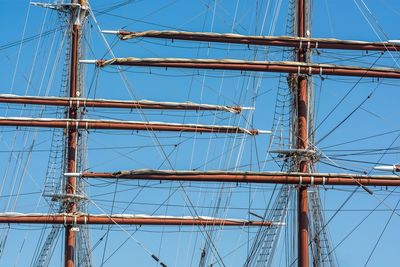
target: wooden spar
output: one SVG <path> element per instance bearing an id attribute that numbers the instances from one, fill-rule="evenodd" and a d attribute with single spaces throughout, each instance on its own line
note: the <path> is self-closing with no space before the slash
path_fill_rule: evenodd
<path id="1" fill-rule="evenodd" d="M 308 79 L 307 75 L 303 75 L 297 74 L 297 90 L 293 91 L 295 95 L 297 112 L 296 125 L 296 149 L 305 150 L 308 148 L 308 118 L 313 115 L 308 113 L 308 96 L 309 98 L 308 89 Z M 297 246 L 298 254 L 298 267 L 308 267 L 309 263 L 308 234 L 309 230 L 308 211 L 308 194 L 306 185 L 299 184 L 298 188 L 298 207 L 297 211 L 298 229 L 298 248 Z M 306 37 L 306 0 L 297 0 L 297 37 Z M 310 163 L 307 157 L 305 159 L 295 163 L 298 165 L 298 171 L 302 173 L 308 173 Z M 297 55 L 297 60 L 302 63 L 307 62 L 307 49 L 299 47 Z"/>
<path id="2" fill-rule="evenodd" d="M 66 175 L 65 195 L 75 195 L 77 190 L 76 177 L 160 180 L 227 182 L 242 182 L 295 184 L 299 185 L 299 227 L 298 266 L 308 266 L 308 241 L 307 192 L 306 185 L 353 185 L 400 186 L 400 178 L 389 176 L 329 175 L 308 173 L 308 159 L 302 159 L 299 164 L 299 173 L 272 174 L 258 173 L 180 173 L 176 172 L 168 173 L 157 172 L 151 173 L 77 173 L 77 148 L 78 129 L 106 129 L 180 131 L 259 134 L 258 130 L 250 130 L 234 127 L 133 122 L 78 120 L 78 108 L 86 106 L 101 107 L 170 109 L 158 104 L 111 102 L 101 103 L 91 100 L 80 106 L 78 80 L 78 61 L 80 26 L 80 20 L 85 16 L 76 14 L 78 9 L 71 8 L 71 62 L 69 83 L 70 87 L 68 100 L 58 100 L 50 103 L 47 99 L 21 99 L 11 103 L 34 104 L 53 105 L 68 106 L 68 118 L 64 120 L 42 120 L 0 119 L 0 125 L 11 126 L 55 127 L 67 129 L 67 168 L 70 175 Z M 307 103 L 307 75 L 335 75 L 369 77 L 400 78 L 400 71 L 395 69 L 351 67 L 305 63 L 306 50 L 314 48 L 368 50 L 387 51 L 398 51 L 400 46 L 392 43 L 375 43 L 305 38 L 305 0 L 298 0 L 298 37 L 291 38 L 259 38 L 205 35 L 195 34 L 186 34 L 178 33 L 170 39 L 233 43 L 295 47 L 299 49 L 298 62 L 251 62 L 228 60 L 217 61 L 203 60 L 176 60 L 166 59 L 150 60 L 142 59 L 130 61 L 111 60 L 112 62 L 97 61 L 99 66 L 109 65 L 118 65 L 183 68 L 219 69 L 249 71 L 282 72 L 298 74 L 297 115 L 297 149 L 307 149 L 308 130 L 307 125 Z M 0 223 L 28 223 L 61 224 L 65 225 L 65 266 L 75 266 L 76 251 L 75 247 L 76 239 L 75 232 L 71 229 L 78 224 L 169 225 L 195 225 L 206 226 L 210 225 L 237 226 L 272 226 L 273 222 L 261 222 L 195 218 L 184 219 L 180 218 L 142 218 L 90 215 L 80 214 L 76 204 L 72 198 L 65 202 L 65 214 L 23 215 L 6 216 L 0 215 Z M 164 33 L 152 36 L 149 33 L 141 37 L 165 38 Z M 85 10 L 86 0 L 71 0 L 72 3 L 79 3 Z M 197 106 L 185 106 L 189 109 L 200 110 Z M 186 109 L 178 104 L 177 109 Z"/>
<path id="3" fill-rule="evenodd" d="M 26 118 L 22 118 L 18 117 L 14 118 L 10 117 L 0 117 L 0 126 L 14 126 L 33 127 L 56 128 L 65 128 L 72 132 L 78 129 L 84 129 L 88 130 L 92 129 L 119 130 L 140 130 L 163 131 L 190 132 L 209 133 L 232 133 L 234 134 L 239 133 L 253 135 L 261 134 L 265 133 L 268 134 L 272 131 L 255 130 L 255 129 L 248 130 L 240 127 L 232 126 L 207 125 L 195 124 L 178 124 L 172 123 L 150 122 L 125 121 L 109 120 L 94 120 L 48 119 Z M 76 172 L 71 168 L 70 172 Z"/>
<path id="4" fill-rule="evenodd" d="M 79 4 L 79 7 L 75 6 L 71 6 L 70 13 L 70 33 L 71 37 L 70 48 L 71 52 L 70 59 L 69 97 L 76 98 L 82 94 L 81 89 L 78 84 L 79 74 L 79 62 L 78 55 L 80 51 L 81 21 L 82 22 L 86 16 L 87 4 L 85 0 L 71 0 L 71 4 Z M 71 172 L 76 172 L 77 167 L 78 145 L 78 127 L 67 127 L 67 166 L 67 170 Z M 76 232 L 71 224 L 65 224 L 65 231 L 64 264 L 65 267 L 75 267 L 76 242 Z M 80 190 L 77 186 L 77 177 L 72 176 L 66 177 L 65 190 L 65 195 L 74 195 Z M 74 199 L 64 201 L 65 212 L 71 214 L 77 212 L 78 205 Z M 74 120 L 78 119 L 78 107 L 74 106 L 69 106 L 68 111 L 68 117 L 70 120 Z"/>
<path id="5" fill-rule="evenodd" d="M 212 33 L 196 32 L 174 31 L 160 31 L 152 30 L 140 32 L 136 32 L 120 30 L 121 31 L 104 31 L 104 33 L 108 33 L 117 34 L 122 40 L 126 40 L 136 38 L 155 38 L 176 40 L 199 41 L 206 42 L 229 43 L 249 45 L 272 46 L 285 47 L 314 49 L 312 48 L 330 49 L 363 50 L 368 51 L 400 51 L 400 45 L 392 42 L 369 42 L 350 40 L 345 40 L 318 38 L 297 37 L 287 36 L 253 36 L 234 34 L 226 34 Z"/>
<path id="6" fill-rule="evenodd" d="M 0 214 L 0 223 L 10 223 L 33 224 L 51 224 L 78 225 L 85 224 L 90 225 L 94 224 L 139 225 L 153 225 L 176 226 L 191 226 L 195 225 L 204 226 L 239 226 L 237 227 L 246 226 L 250 227 L 255 226 L 259 227 L 262 226 L 268 227 L 274 225 L 280 225 L 281 223 L 276 223 L 268 221 L 253 221 L 215 218 L 204 218 L 200 217 L 196 218 L 188 218 L 172 217 L 168 216 L 164 218 L 155 216 L 154 217 L 118 216 L 74 214 L 40 214 L 36 215 L 24 214 Z"/>
<path id="7" fill-rule="evenodd" d="M 400 70 L 389 68 L 366 68 L 351 66 L 343 66 L 327 64 L 322 64 L 298 62 L 254 61 L 232 60 L 196 59 L 173 58 L 116 58 L 108 60 L 81 60 L 82 63 L 95 64 L 100 67 L 104 67 L 108 65 L 151 67 L 176 68 L 205 69 L 228 70 L 267 72 L 272 72 L 289 73 L 309 75 L 324 75 L 345 76 L 368 77 L 374 77 L 400 79 Z"/>
<path id="8" fill-rule="evenodd" d="M 140 180 L 174 181 L 211 182 L 253 183 L 291 184 L 298 185 L 329 185 L 358 186 L 362 185 L 369 186 L 400 186 L 400 177 L 392 175 L 375 176 L 348 174 L 314 173 L 295 173 L 273 172 L 240 172 L 206 171 L 202 172 L 194 171 L 170 171 L 148 170 L 136 170 L 132 171 L 112 172 L 84 172 L 76 175 L 86 178 L 115 179 Z"/>
<path id="9" fill-rule="evenodd" d="M 70 97 L 76 97 L 77 88 L 78 69 L 77 60 L 79 36 L 79 25 L 72 25 L 72 41 L 71 56 L 70 79 Z M 76 234 L 71 224 L 65 224 L 65 239 L 64 262 L 64 267 L 75 267 L 75 258 Z M 77 128 L 72 127 L 68 129 L 67 136 L 67 167 L 68 171 L 75 172 L 77 163 L 76 158 L 78 132 Z M 76 192 L 76 177 L 68 177 L 66 183 L 65 193 L 74 195 Z M 65 205 L 67 214 L 76 212 L 77 204 L 73 201 L 66 201 Z M 68 112 L 68 119 L 77 119 L 77 107 L 69 107 Z"/>
<path id="10" fill-rule="evenodd" d="M 213 111 L 224 111 L 234 113 L 239 113 L 244 109 L 251 109 L 237 106 L 226 106 L 216 105 L 200 104 L 188 102 L 179 103 L 171 102 L 158 102 L 145 100 L 141 101 L 108 100 L 102 99 L 69 98 L 57 97 L 40 97 L 0 94 L 0 103 L 28 104 L 37 105 L 62 106 L 69 107 L 87 107 L 92 108 L 96 107 L 101 108 L 115 108 L 138 109 L 152 109 L 175 110 Z"/>

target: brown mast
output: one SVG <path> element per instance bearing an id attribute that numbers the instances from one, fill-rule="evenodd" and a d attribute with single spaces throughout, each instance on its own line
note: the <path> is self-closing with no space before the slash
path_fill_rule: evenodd
<path id="1" fill-rule="evenodd" d="M 78 69 L 78 54 L 80 49 L 79 40 L 81 32 L 81 23 L 85 16 L 85 11 L 87 7 L 86 0 L 71 0 L 70 25 L 71 23 L 71 45 L 70 70 L 69 95 L 72 99 L 78 97 L 81 93 L 78 88 L 78 76 L 79 78 Z M 78 129 L 74 127 L 68 128 L 67 137 L 67 168 L 68 172 L 76 172 L 77 160 Z M 64 267 L 75 267 L 76 233 L 72 224 L 67 224 L 65 227 L 65 244 Z M 71 176 L 72 177 L 67 177 L 65 191 L 66 195 L 75 195 L 77 191 L 76 184 L 77 177 Z M 71 198 L 64 202 L 65 210 L 66 214 L 74 214 L 77 210 L 76 198 Z M 78 119 L 78 108 L 74 106 L 70 106 L 68 109 L 68 119 Z"/>
<path id="2" fill-rule="evenodd" d="M 0 223 L 56 223 L 65 225 L 65 266 L 74 267 L 76 236 L 73 225 L 82 224 L 111 224 L 116 223 L 127 224 L 168 225 L 205 225 L 218 224 L 229 226 L 271 226 L 273 222 L 236 221 L 195 217 L 188 219 L 122 217 L 102 215 L 85 215 L 78 212 L 76 202 L 78 198 L 77 177 L 112 179 L 118 178 L 134 179 L 192 181 L 274 183 L 298 184 L 298 266 L 308 267 L 309 263 L 308 236 L 308 212 L 307 185 L 323 184 L 363 186 L 369 185 L 400 186 L 400 181 L 397 176 L 358 176 L 351 174 L 328 174 L 310 173 L 310 160 L 307 156 L 303 157 L 297 162 L 296 173 L 291 173 L 205 172 L 192 172 L 134 171 L 111 173 L 77 173 L 77 164 L 78 128 L 90 128 L 88 124 L 93 123 L 93 128 L 104 127 L 104 121 L 98 122 L 80 119 L 78 102 L 68 107 L 68 117 L 64 120 L 42 120 L 38 119 L 28 123 L 26 119 L 0 119 L 0 126 L 7 126 L 16 125 L 34 127 L 62 127 L 67 128 L 67 167 L 65 192 L 69 199 L 63 201 L 65 213 L 59 214 L 30 215 L 0 214 Z M 273 71 L 297 73 L 297 85 L 294 89 L 297 115 L 296 120 L 296 150 L 308 152 L 309 112 L 309 96 L 307 75 L 317 74 L 374 77 L 400 78 L 400 71 L 392 69 L 382 69 L 326 66 L 328 65 L 313 65 L 307 62 L 308 50 L 311 46 L 304 47 L 300 45 L 297 54 L 297 65 L 289 64 L 269 64 L 228 60 L 221 62 L 198 60 L 190 62 L 179 60 L 149 61 L 143 60 L 128 62 L 115 60 L 107 64 L 141 66 L 203 68 L 263 71 Z M 86 15 L 87 4 L 85 0 L 71 0 L 70 10 L 71 14 L 71 47 L 69 93 L 71 99 L 79 98 L 81 93 L 78 84 L 79 71 L 78 66 L 79 39 L 81 32 L 81 23 Z M 297 38 L 308 38 L 306 31 L 306 11 L 308 7 L 308 0 L 297 0 Z M 133 127 L 132 122 L 120 122 L 111 127 L 128 130 Z M 203 128 L 209 132 L 215 132 L 215 126 Z M 170 131 L 182 131 L 182 126 L 173 129 L 168 126 Z M 74 122 L 76 127 L 68 127 L 68 121 Z M 156 126 L 165 130 L 166 124 Z M 104 62 L 99 60 L 97 65 L 102 66 Z M 147 128 L 142 123 L 143 131 Z M 246 134 L 252 131 L 241 131 Z M 110 124 L 106 128 L 111 129 Z"/>
<path id="3" fill-rule="evenodd" d="M 297 80 L 297 94 L 296 96 L 297 100 L 296 145 L 297 149 L 302 149 L 304 150 L 308 148 L 308 104 L 307 75 L 298 75 Z M 308 203 L 307 186 L 300 185 L 298 188 L 298 267 L 309 267 L 308 242 Z M 298 0 L 297 11 L 297 37 L 305 37 L 306 33 L 306 0 Z M 297 58 L 298 62 L 306 62 L 307 56 L 307 50 L 304 48 L 299 48 Z M 309 171 L 308 166 L 308 161 L 303 159 L 299 162 L 298 171 L 306 174 Z"/>

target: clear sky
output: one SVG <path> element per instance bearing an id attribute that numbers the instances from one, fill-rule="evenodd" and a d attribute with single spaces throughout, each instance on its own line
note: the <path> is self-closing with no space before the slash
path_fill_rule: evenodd
<path id="1" fill-rule="evenodd" d="M 81 65 L 84 97 L 116 99 L 145 99 L 157 101 L 191 102 L 256 107 L 237 116 L 223 112 L 205 112 L 114 110 L 87 110 L 86 117 L 94 119 L 140 120 L 185 123 L 230 125 L 274 131 L 274 136 L 224 135 L 106 131 L 92 131 L 87 135 L 88 156 L 82 158 L 81 170 L 100 171 L 114 171 L 130 169 L 231 170 L 276 171 L 281 169 L 282 159 L 273 159 L 268 149 L 288 148 L 287 129 L 288 119 L 277 106 L 277 99 L 289 101 L 278 94 L 287 94 L 286 76 L 275 73 L 258 73 L 227 71 L 142 68 L 123 68 L 123 74 L 115 67 L 98 69 L 93 66 Z M 322 154 L 316 170 L 323 172 L 346 172 L 378 174 L 371 169 L 376 165 L 398 163 L 400 129 L 398 122 L 400 92 L 398 80 L 316 76 L 313 80 L 316 134 L 315 145 Z M 90 18 L 82 44 L 84 48 L 82 59 L 108 59 L 112 57 L 98 30 L 178 30 L 261 35 L 286 35 L 290 1 L 232 0 L 105 1 L 97 0 L 90 3 L 98 24 Z M 228 218 L 256 219 L 248 211 L 261 215 L 280 187 L 265 185 L 202 183 L 173 183 L 89 180 L 84 183 L 91 213 L 120 213 L 182 216 L 195 214 Z M 64 36 L 66 18 L 52 11 L 32 6 L 26 0 L 0 1 L 2 13 L 0 20 L 0 93 L 5 94 L 65 96 L 65 57 L 67 41 Z M 148 253 L 153 253 L 169 266 L 198 266 L 205 235 L 211 235 L 216 249 L 210 251 L 207 267 L 221 257 L 225 266 L 242 266 L 258 229 L 215 229 L 209 233 L 198 227 L 97 227 L 90 227 L 93 266 L 154 266 L 158 266 Z M 330 187 L 320 190 L 322 206 L 339 266 L 398 266 L 399 210 L 394 211 L 400 192 L 395 188 L 372 188 L 374 195 L 352 187 Z M 20 212 L 57 212 L 40 196 L 44 183 L 51 191 L 51 183 L 59 180 L 61 154 L 54 152 L 63 131 L 5 127 L 0 130 L 0 210 Z M 312 0 L 312 36 L 317 37 L 373 41 L 399 39 L 400 2 L 393 0 Z M 148 39 L 121 41 L 109 34 L 106 39 L 116 57 L 147 57 L 222 58 L 250 60 L 282 60 L 283 49 Z M 0 227 L 0 266 L 30 266 L 39 242 L 50 230 L 41 226 L 17 225 Z M 398 53 L 354 51 L 317 50 L 313 54 L 312 61 L 331 64 L 399 68 Z M 286 266 L 294 261 L 292 254 L 294 206 L 292 200 L 272 266 Z M 37 117 L 51 118 L 64 116 L 62 109 L 1 104 L 1 116 Z M 60 266 L 62 253 L 61 233 L 50 266 Z M 277 124 L 287 126 L 273 128 Z"/>

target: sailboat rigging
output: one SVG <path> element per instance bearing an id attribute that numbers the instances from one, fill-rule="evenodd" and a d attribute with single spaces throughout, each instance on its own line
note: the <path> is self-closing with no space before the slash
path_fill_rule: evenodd
<path id="1" fill-rule="evenodd" d="M 14 265 L 49 266 L 84 266 L 129 265 L 146 266 L 153 264 L 164 266 L 339 266 L 336 250 L 355 230 L 350 231 L 342 240 L 331 237 L 330 228 L 340 232 L 332 222 L 356 193 L 378 203 L 355 229 L 383 204 L 390 216 L 366 260 L 367 266 L 394 215 L 398 215 L 397 189 L 400 185 L 399 166 L 381 163 L 389 151 L 399 152 L 394 145 L 400 136 L 400 132 L 395 130 L 347 141 L 319 145 L 361 109 L 376 119 L 383 118 L 365 107 L 380 85 L 388 80 L 397 86 L 400 73 L 396 55 L 400 46 L 395 40 L 361 41 L 351 39 L 319 38 L 312 37 L 313 0 L 289 0 L 286 4 L 288 11 L 285 36 L 273 34 L 283 1 L 254 1 L 256 9 L 254 26 L 251 19 L 240 21 L 237 16 L 243 3 L 236 1 L 231 32 L 215 30 L 215 11 L 220 8 L 228 13 L 217 0 L 204 4 L 206 11 L 213 14 L 209 31 L 183 30 L 178 26 L 167 29 L 122 29 L 102 28 L 95 17 L 132 4 L 140 5 L 140 1 L 124 1 L 97 11 L 92 8 L 96 3 L 85 0 L 72 0 L 49 3 L 29 3 L 46 14 L 41 28 L 44 36 L 47 14 L 56 14 L 55 22 L 63 24 L 64 32 L 55 32 L 37 94 L 31 93 L 33 69 L 28 79 L 25 92 L 14 94 L 14 84 L 21 84 L 16 67 L 10 92 L 0 92 L 0 103 L 6 107 L 0 119 L 2 138 L 10 140 L 10 157 L 4 161 L 3 181 L 0 188 L 1 199 L 8 188 L 10 193 L 8 202 L 0 212 L 0 224 L 4 225 L 0 237 L 0 260 L 9 263 L 12 259 L 1 259 L 7 252 L 8 237 L 14 225 L 42 226 L 36 247 L 26 243 L 27 233 L 19 253 L 27 246 L 34 251 L 30 263 L 19 255 Z M 32 154 L 41 136 L 44 144 L 49 145 L 47 168 L 37 206 L 34 210 L 18 211 L 17 201 L 29 170 Z M 317 97 L 321 98 L 323 82 L 338 77 L 342 79 L 358 79 L 348 92 L 333 107 L 326 101 L 325 118 L 320 121 Z M 327 126 L 328 133 L 315 142 L 321 127 L 349 96 L 355 87 L 363 81 L 374 88 L 351 110 L 344 109 L 341 120 Z M 273 111 L 272 121 L 257 117 L 261 84 L 270 79 L 268 86 L 277 90 Z M 360 148 L 347 151 L 329 149 L 389 135 L 396 136 L 387 148 L 376 149 Z M 327 221 L 322 198 L 335 191 L 350 190 L 350 194 Z M 123 255 L 111 263 L 114 254 L 122 250 L 129 240 L 135 243 L 137 263 L 125 261 Z M 116 156 L 96 152 L 92 159 L 88 149 L 93 142 L 115 150 Z M 380 153 L 377 161 L 353 160 L 349 166 L 340 164 L 349 156 L 375 155 L 371 153 Z M 96 46 L 103 42 L 107 51 L 92 47 L 93 29 L 98 33 Z M 273 16 L 269 33 L 264 35 L 265 19 L 270 12 Z M 370 11 L 363 0 L 353 0 L 360 12 Z M 247 23 L 254 28 L 254 35 L 236 31 Z M 334 60 L 324 61 L 319 58 L 326 51 L 332 51 Z M 340 54 L 349 50 L 359 54 L 340 60 Z M 143 88 L 138 90 L 131 85 L 130 73 Z M 14 153 L 20 140 L 27 153 Z M 165 46 L 149 55 L 147 46 Z M 349 129 L 356 131 L 365 126 L 365 122 L 354 122 L 357 126 Z M 45 160 L 34 158 L 35 167 L 42 167 Z M 179 233 L 179 239 L 165 236 L 169 231 Z M 362 13 L 371 26 L 372 13 Z M 127 92 L 115 97 L 119 87 L 125 87 Z M 54 42 L 59 34 L 58 52 L 53 51 Z M 41 91 L 47 77 L 49 81 L 45 95 Z M 135 142 L 139 147 L 131 151 L 128 142 Z M 178 1 L 173 2 L 150 14 L 154 15 Z M 260 19 L 259 8 L 265 10 L 264 21 Z M 185 43 L 187 47 L 173 46 L 175 41 Z M 57 246 L 63 250 L 56 257 L 53 252 Z M 54 86 L 56 73 L 63 77 Z M 137 21 L 153 27 L 161 24 Z M 236 190 L 245 195 L 235 200 Z M 98 77 L 103 72 L 115 78 Z M 279 56 L 274 56 L 271 49 L 278 49 Z M 132 51 L 131 47 L 142 48 L 142 52 Z M 176 91 L 185 87 L 187 95 Z M 394 172 L 387 175 L 373 170 Z M 197 81 L 200 93 L 193 90 Z M 122 46 L 122 52 L 117 52 L 117 44 Z M 52 64 L 50 58 L 55 55 L 57 59 Z M 117 242 L 108 242 L 117 235 Z M 144 100 L 139 95 L 151 95 Z M 215 80 L 208 85 L 206 78 Z M 15 135 L 6 131 L 16 129 Z M 275 2 L 275 10 L 268 9 Z M 244 13 L 243 18 L 254 12 Z M 322 167 L 326 172 L 316 171 Z"/>

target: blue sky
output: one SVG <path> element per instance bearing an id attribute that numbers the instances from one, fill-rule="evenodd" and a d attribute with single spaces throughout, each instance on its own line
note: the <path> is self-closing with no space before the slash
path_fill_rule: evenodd
<path id="1" fill-rule="evenodd" d="M 158 101 L 187 101 L 231 105 L 254 106 L 256 111 L 237 115 L 221 113 L 171 112 L 148 111 L 88 110 L 87 117 L 98 119 L 118 119 L 232 125 L 268 130 L 272 128 L 278 86 L 284 86 L 276 73 L 255 74 L 235 72 L 137 68 L 124 68 L 129 87 L 125 86 L 117 69 L 112 67 L 99 70 L 91 66 L 82 66 L 84 95 L 91 98 L 128 99 L 146 99 Z M 375 162 L 391 164 L 398 162 L 398 80 L 363 79 L 344 77 L 315 77 L 313 81 L 315 97 L 316 126 L 320 123 L 348 91 L 352 90 L 339 107 L 317 130 L 316 141 L 331 131 L 369 95 L 369 99 L 329 136 L 316 146 L 330 157 L 321 161 L 360 172 L 370 172 Z M 268 171 L 281 169 L 267 153 L 270 137 L 265 135 L 255 137 L 197 134 L 97 131 L 89 133 L 87 165 L 81 167 L 94 171 L 111 171 L 142 168 L 208 170 L 212 169 Z M 169 1 L 134 1 L 130 4 L 103 14 L 106 9 L 119 1 L 91 1 L 100 29 L 151 30 L 178 29 L 192 31 L 231 32 L 255 35 L 263 34 L 286 35 L 287 1 L 252 1 L 173 0 Z M 0 49 L 0 93 L 62 96 L 64 51 L 61 26 L 63 19 L 53 12 L 30 6 L 28 1 L 0 1 L 2 7 Z M 138 213 L 181 216 L 194 212 L 185 199 L 188 195 L 198 214 L 211 216 L 219 196 L 228 208 L 220 211 L 219 217 L 248 218 L 250 209 L 261 215 L 274 189 L 274 185 L 227 185 L 186 183 L 184 192 L 177 183 L 122 181 L 116 183 L 92 180 L 87 185 L 87 194 L 96 205 L 91 204 L 89 210 L 94 213 Z M 325 217 L 329 219 L 350 195 L 350 199 L 329 225 L 333 242 L 341 245 L 335 250 L 340 266 L 364 266 L 398 199 L 398 191 L 384 188 L 372 188 L 375 193 L 372 197 L 360 189 L 352 195 L 353 188 L 331 187 L 321 191 L 321 200 L 326 210 Z M 46 176 L 52 132 L 47 129 L 31 130 L 4 128 L 1 133 L 0 148 L 2 187 L 0 206 L 3 211 L 48 212 L 48 204 L 39 197 Z M 398 27 L 400 2 L 392 0 L 323 0 L 313 1 L 312 36 L 317 37 L 377 41 L 400 38 Z M 226 58 L 253 60 L 282 60 L 282 50 L 240 46 L 145 39 L 122 42 L 111 36 L 105 36 L 117 57 L 155 57 Z M 197 266 L 204 239 L 198 227 L 179 228 L 143 227 L 133 236 L 170 266 Z M 0 266 L 29 266 L 42 230 L 42 226 L 16 226 L 8 232 L 1 230 L 0 238 L 7 236 L 6 248 L 0 259 Z M 343 65 L 399 67 L 397 53 L 343 52 L 325 50 L 313 55 L 313 61 Z M 215 243 L 227 266 L 241 266 L 255 230 L 234 229 L 216 232 Z M 368 266 L 396 266 L 399 259 L 397 252 L 399 217 L 396 213 L 391 219 L 370 261 Z M 127 234 L 117 227 L 113 227 L 105 249 L 105 240 L 100 238 L 106 233 L 107 227 L 92 227 L 91 244 L 97 245 L 93 252 L 93 266 L 100 266 L 127 238 Z M 128 240 L 103 266 L 113 266 L 156 266 L 155 262 L 132 240 Z M 97 30 L 97 25 L 92 21 L 87 27 L 86 37 L 82 42 L 86 50 L 85 59 L 107 59 L 111 57 Z M 26 107 L 1 105 L 2 116 L 53 117 L 63 115 L 54 108 Z M 285 238 L 281 238 L 273 266 L 286 266 Z M 60 238 L 50 266 L 60 266 L 62 242 Z M 368 151 L 363 155 L 348 155 L 354 150 L 390 148 L 385 154 Z M 321 163 L 316 167 L 322 172 L 350 172 Z M 384 203 L 355 230 L 347 240 L 340 242 L 384 199 Z M 50 31 L 47 35 L 19 45 L 18 40 Z M 126 227 L 126 231 L 133 232 L 135 227 Z M 374 137 L 354 142 L 357 138 Z M 164 200 L 167 205 L 157 208 Z M 25 195 L 6 197 L 17 193 Z M 288 220 L 287 229 L 293 226 Z M 279 141 L 274 139 L 275 149 Z M 263 22 L 268 3 L 268 12 Z M 27 152 L 33 146 L 33 153 Z"/>

